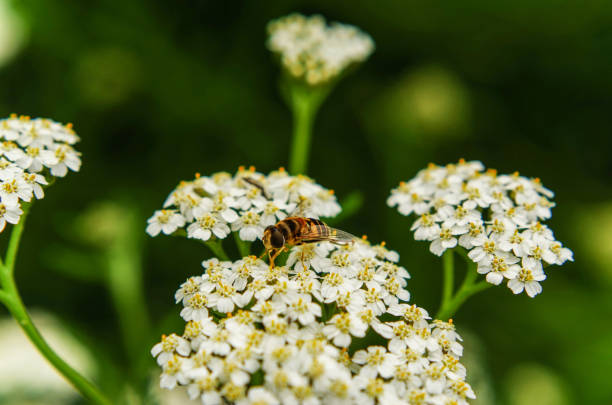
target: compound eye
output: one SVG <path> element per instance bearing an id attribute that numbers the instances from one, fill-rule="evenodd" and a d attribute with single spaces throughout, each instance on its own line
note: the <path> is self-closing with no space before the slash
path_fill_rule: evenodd
<path id="1" fill-rule="evenodd" d="M 284 238 L 281 232 L 276 229 L 275 229 L 271 232 L 270 239 L 270 243 L 273 247 L 278 249 L 283 247 L 285 242 Z"/>

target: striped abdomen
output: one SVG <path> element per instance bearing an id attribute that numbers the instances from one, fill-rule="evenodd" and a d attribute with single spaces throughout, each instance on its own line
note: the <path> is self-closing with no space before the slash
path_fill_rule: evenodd
<path id="1" fill-rule="evenodd" d="M 334 230 L 318 219 L 301 217 L 289 217 L 276 223 L 276 228 L 283 234 L 286 243 L 293 245 L 298 245 L 304 243 L 316 242 L 322 240 L 326 240 L 335 234 Z"/>

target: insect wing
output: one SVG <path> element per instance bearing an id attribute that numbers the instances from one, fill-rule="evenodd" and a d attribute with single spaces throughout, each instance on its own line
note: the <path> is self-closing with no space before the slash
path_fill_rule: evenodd
<path id="1" fill-rule="evenodd" d="M 327 241 L 336 244 L 341 245 L 345 245 L 353 242 L 356 238 L 355 236 L 347 232 L 337 229 L 329 227 L 325 227 L 329 234 L 323 234 L 317 231 L 307 233 L 303 233 L 299 236 L 299 240 L 303 243 L 311 243 L 323 241 Z"/>
<path id="2" fill-rule="evenodd" d="M 356 236 L 342 230 L 334 228 L 330 228 L 333 234 L 334 242 L 332 243 L 341 244 L 348 244 L 353 242 L 353 241 L 358 238 Z"/>

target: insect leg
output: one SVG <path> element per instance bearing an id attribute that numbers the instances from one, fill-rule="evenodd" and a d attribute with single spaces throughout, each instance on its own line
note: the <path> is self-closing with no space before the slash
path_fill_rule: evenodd
<path id="1" fill-rule="evenodd" d="M 271 249 L 268 251 L 268 255 L 270 260 L 270 269 L 275 268 L 274 261 L 278 255 L 282 252 L 282 249 Z"/>

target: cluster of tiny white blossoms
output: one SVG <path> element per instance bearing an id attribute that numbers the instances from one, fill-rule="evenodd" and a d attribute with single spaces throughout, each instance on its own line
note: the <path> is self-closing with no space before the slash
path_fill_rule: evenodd
<path id="1" fill-rule="evenodd" d="M 439 166 L 433 164 L 421 171 L 410 181 L 400 183 L 399 188 L 393 189 L 387 202 L 389 206 L 397 206 L 400 213 L 404 215 L 416 214 L 420 216 L 411 226 L 416 240 L 431 241 L 430 251 L 439 256 L 447 249 L 454 248 L 458 245 L 468 250 L 468 257 L 477 264 L 477 272 L 485 274 L 487 282 L 498 285 L 506 278 L 508 287 L 516 294 L 526 291 L 530 298 L 540 293 L 542 288 L 539 282 L 545 279 L 544 264 L 560 265 L 569 260 L 573 260 L 573 253 L 554 238 L 553 233 L 542 221 L 549 219 L 551 214 L 553 192 L 542 185 L 539 179 L 529 179 L 518 174 L 500 175 L 493 169 L 485 170 L 481 162 L 460 160 L 458 164 Z"/>
<path id="2" fill-rule="evenodd" d="M 147 231 L 152 237 L 162 232 L 169 235 L 184 227 L 188 237 L 206 241 L 214 237 L 221 239 L 226 238 L 230 232 L 235 231 L 243 241 L 253 241 L 261 238 L 266 227 L 274 224 L 295 212 L 299 205 L 300 216 L 315 217 L 332 217 L 337 215 L 341 210 L 333 191 L 325 189 L 306 176 L 291 176 L 282 168 L 265 176 L 252 167 L 248 169 L 240 168 L 235 175 L 224 172 L 216 173 L 209 177 L 196 175 L 194 181 L 183 181 L 173 190 L 164 203 L 164 209 L 156 211 L 148 221 Z"/>
<path id="3" fill-rule="evenodd" d="M 344 246 L 333 245 L 327 242 L 297 246 L 291 250 L 285 266 L 272 267 L 252 255 L 235 262 L 213 259 L 202 262 L 205 271 L 202 275 L 189 278 L 177 291 L 175 297 L 183 306 L 181 316 L 187 322 L 183 335 L 165 335 L 151 350 L 162 370 L 160 386 L 169 389 L 185 385 L 190 399 L 200 399 L 203 404 L 323 404 L 467 404 L 467 398 L 475 398 L 471 388 L 465 381 L 466 369 L 459 361 L 463 350 L 452 322 L 430 321 L 425 309 L 408 304 L 409 294 L 405 289 L 408 272 L 397 264 L 398 254 L 385 248 L 383 244 L 373 246 L 365 240 L 356 239 L 354 243 Z"/>
<path id="4" fill-rule="evenodd" d="M 291 76 L 303 80 L 310 85 L 316 85 L 327 82 L 336 77 L 349 66 L 366 60 L 374 49 L 374 43 L 371 37 L 354 26 L 338 23 L 334 23 L 328 26 L 322 16 L 318 15 L 308 17 L 298 14 L 293 14 L 271 21 L 268 25 L 268 48 L 279 55 L 283 66 Z"/>
<path id="5" fill-rule="evenodd" d="M 71 124 L 63 125 L 48 119 L 30 119 L 30 117 L 12 115 L 8 118 L 0 121 L 0 203 L 0 232 L 4 230 L 6 223 L 17 224 L 23 212 L 21 206 L 23 202 L 30 202 L 33 197 L 40 199 L 44 197 L 43 186 L 48 185 L 46 175 L 58 177 L 64 177 L 69 170 L 78 171 L 81 165 L 80 153 L 73 149 L 72 145 L 79 141 L 79 137 L 73 132 Z"/>

